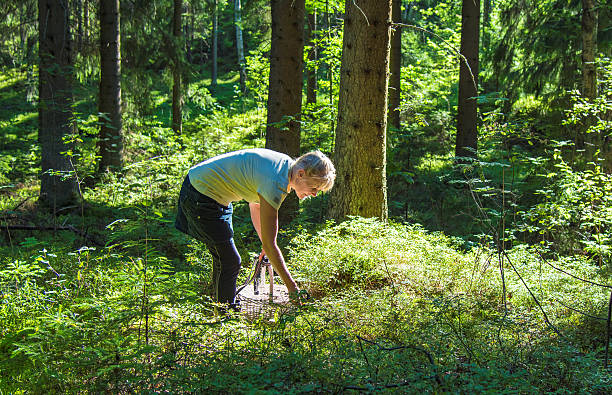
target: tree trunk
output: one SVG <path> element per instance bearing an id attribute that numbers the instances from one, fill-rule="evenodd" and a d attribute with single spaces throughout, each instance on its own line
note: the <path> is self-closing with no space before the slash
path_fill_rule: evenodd
<path id="1" fill-rule="evenodd" d="M 340 89 L 338 109 L 338 123 L 335 142 L 336 149 L 334 155 L 337 172 L 336 185 L 332 191 L 330 213 L 335 219 L 341 219 L 348 215 L 357 215 L 365 217 L 378 217 L 383 221 L 387 219 L 386 154 L 387 96 L 388 89 L 392 0 L 361 0 L 358 7 L 354 1 L 346 1 L 343 43 L 340 77 Z"/>
<path id="2" fill-rule="evenodd" d="M 119 0 L 104 0 L 99 3 L 100 21 L 100 68 L 101 66 L 99 93 L 99 111 L 101 115 L 99 119 L 101 126 L 100 132 L 99 147 L 100 157 L 99 172 L 102 173 L 108 170 L 120 170 L 123 163 L 123 138 L 121 104 L 121 66 L 120 43 L 120 23 Z"/>
<path id="3" fill-rule="evenodd" d="M 25 67 L 25 60 L 27 56 L 27 32 L 25 24 L 27 17 L 27 4 L 25 3 L 20 7 L 18 7 L 19 17 L 19 39 L 20 37 L 19 44 L 20 52 L 17 57 L 21 67 Z"/>
<path id="4" fill-rule="evenodd" d="M 180 54 L 184 49 L 183 45 L 178 45 L 181 36 L 182 18 L 182 0 L 174 0 L 173 27 L 173 35 L 176 39 L 175 43 L 173 65 L 173 80 L 172 103 L 172 128 L 176 134 L 182 134 L 182 106 L 181 83 L 181 58 Z"/>
<path id="5" fill-rule="evenodd" d="M 307 54 L 309 63 L 306 74 L 307 74 L 306 102 L 309 104 L 315 104 L 317 101 L 317 68 L 316 63 L 318 52 L 317 44 L 315 42 L 315 33 L 317 29 L 317 14 L 315 9 L 312 13 L 308 13 L 307 22 L 307 36 L 309 49 Z"/>
<path id="6" fill-rule="evenodd" d="M 591 100 L 597 96 L 597 74 L 595 60 L 597 49 L 597 41 L 598 15 L 595 0 L 582 0 L 582 75 L 583 79 L 582 84 L 582 95 Z"/>
<path id="7" fill-rule="evenodd" d="M 598 11 L 595 0 L 582 0 L 582 83 L 581 94 L 591 102 L 597 98 L 597 69 L 595 64 L 597 51 Z M 612 142 L 606 135 L 610 132 L 606 130 L 588 133 L 588 131 L 596 122 L 594 115 L 587 115 L 585 122 L 580 132 L 582 135 L 580 143 L 584 146 L 587 162 L 596 161 L 596 151 L 600 149 L 603 169 L 608 173 L 612 172 Z"/>
<path id="8" fill-rule="evenodd" d="M 73 144 L 65 141 L 64 138 L 72 134 L 72 120 L 71 51 L 68 0 L 38 0 L 39 44 L 39 142 L 41 146 L 41 183 L 39 200 L 42 205 L 52 208 L 54 212 L 59 208 L 75 203 L 78 199 L 77 184 L 75 178 L 69 174 L 73 169 L 68 156 L 62 153 L 73 149 Z"/>
<path id="9" fill-rule="evenodd" d="M 77 18 L 77 51 L 81 52 L 83 45 L 83 4 L 82 0 L 77 0 L 77 8 L 76 12 Z"/>
<path id="10" fill-rule="evenodd" d="M 490 27 L 491 5 L 491 0 L 484 0 L 483 8 L 482 39 L 482 49 L 485 50 L 489 49 L 490 39 Z"/>
<path id="11" fill-rule="evenodd" d="M 331 60 L 329 60 L 327 66 L 328 66 L 327 75 L 329 83 L 329 88 L 328 92 L 329 100 L 330 105 L 333 104 L 333 73 Z M 326 19 L 327 37 L 329 42 L 331 42 L 331 19 L 329 9 L 329 0 L 326 0 Z M 332 119 L 332 131 L 334 122 Z"/>
<path id="12" fill-rule="evenodd" d="M 462 56 L 460 60 L 458 103 L 457 129 L 455 153 L 456 157 L 470 157 L 475 158 L 477 154 L 477 141 L 478 137 L 477 120 L 477 106 L 479 62 L 478 64 L 479 37 L 480 0 L 463 0 L 462 11 L 461 44 L 460 52 Z"/>
<path id="13" fill-rule="evenodd" d="M 211 82 L 211 87 L 214 89 L 217 85 L 217 77 L 218 69 L 217 71 L 218 63 L 218 0 L 214 0 L 213 18 L 212 25 L 212 59 Z"/>
<path id="14" fill-rule="evenodd" d="M 402 27 L 396 25 L 392 31 L 391 41 L 390 64 L 389 108 L 389 113 L 388 126 L 389 130 L 400 130 L 401 78 L 401 63 L 402 55 L 401 51 L 402 47 L 401 39 L 402 33 Z M 392 19 L 394 23 L 402 23 L 401 6 L 402 0 L 392 0 Z"/>
<path id="15" fill-rule="evenodd" d="M 272 28 L 270 56 L 270 65 L 269 88 L 267 107 L 266 148 L 285 153 L 294 158 L 300 155 L 300 121 L 302 94 L 303 51 L 304 47 L 303 35 L 305 7 L 305 0 L 271 0 Z M 286 223 L 293 219 L 297 213 L 298 203 L 297 197 L 293 194 L 286 199 L 279 213 L 279 219 L 280 223 Z"/>
<path id="16" fill-rule="evenodd" d="M 27 40 L 26 61 L 26 65 L 27 69 L 26 74 L 26 99 L 27 103 L 34 103 L 36 99 L 37 91 L 37 83 L 36 78 L 34 74 L 34 63 L 36 62 L 35 58 L 34 51 L 36 44 L 37 36 L 30 36 Z"/>
<path id="17" fill-rule="evenodd" d="M 194 6 L 193 8 L 188 2 L 186 5 L 186 12 L 189 17 L 187 22 L 185 24 L 184 29 L 185 45 L 185 49 L 186 59 L 188 63 L 192 63 L 192 48 L 191 48 L 193 41 L 194 14 L 195 13 Z"/>
<path id="18" fill-rule="evenodd" d="M 241 4 L 240 0 L 234 0 L 234 19 L 235 27 L 236 43 L 237 57 L 239 69 L 240 81 L 240 87 L 243 94 L 246 94 L 246 80 L 247 76 L 246 71 L 246 63 L 244 55 L 244 47 L 242 30 L 241 11 Z"/>
<path id="19" fill-rule="evenodd" d="M 83 45 L 88 45 L 89 41 L 89 0 L 82 0 L 83 4 L 83 36 L 82 41 L 83 39 Z"/>
<path id="20" fill-rule="evenodd" d="M 404 6 L 404 9 L 402 13 L 402 17 L 401 19 L 402 23 L 408 24 L 408 21 L 410 17 L 411 5 L 412 5 L 411 1 Z"/>

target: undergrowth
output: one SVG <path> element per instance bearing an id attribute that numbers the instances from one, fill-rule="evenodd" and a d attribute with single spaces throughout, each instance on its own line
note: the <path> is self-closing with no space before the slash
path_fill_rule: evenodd
<path id="1" fill-rule="evenodd" d="M 291 392 L 393 391 L 412 392 L 532 392 L 564 390 L 603 393 L 610 389 L 609 376 L 602 368 L 604 323 L 588 319 L 557 302 L 572 303 L 590 316 L 601 317 L 606 307 L 606 293 L 545 266 L 533 251 L 518 247 L 507 256 L 545 308 L 550 320 L 562 337 L 543 321 L 537 305 L 506 262 L 506 301 L 504 305 L 499 272 L 489 251 L 460 252 L 449 238 L 415 227 L 356 218 L 340 224 L 329 223 L 315 235 L 301 230 L 292 241 L 290 265 L 304 286 L 313 291 L 314 301 L 271 322 L 239 318 L 219 323 L 212 318 L 212 304 L 200 288 L 209 281 L 209 264 L 194 256 L 179 270 L 155 250 L 155 240 L 131 240 L 135 245 L 115 244 L 102 248 L 85 248 L 21 249 L 16 255 L 4 248 L 0 275 L 2 338 L 0 388 L 8 392 L 31 390 L 35 392 L 204 392 L 211 391 L 276 393 Z M 563 266 L 577 275 L 603 282 L 598 268 L 564 261 Z M 132 252 L 140 247 L 140 256 Z"/>
<path id="2" fill-rule="evenodd" d="M 263 145 L 264 113 L 242 101 L 231 111 L 208 99 L 190 103 L 194 116 L 185 121 L 183 137 L 174 135 L 162 114 L 127 119 L 126 168 L 121 174 L 107 173 L 95 179 L 95 118 L 84 110 L 79 116 L 82 141 L 75 168 L 82 185 L 84 204 L 53 216 L 36 211 L 36 169 L 28 167 L 37 157 L 31 116 L 22 116 L 20 129 L 6 126 L 12 122 L 2 111 L 3 146 L 10 148 L 10 157 L 0 159 L 2 227 L 14 224 L 73 226 L 59 231 L 6 230 L 0 248 L 0 393 L 176 393 L 458 393 L 609 393 L 612 389 L 610 372 L 603 368 L 609 288 L 607 266 L 588 255 L 560 256 L 548 245 L 522 245 L 504 229 L 484 243 L 450 237 L 414 223 L 435 224 L 474 235 L 500 223 L 504 215 L 490 208 L 482 222 L 471 221 L 480 207 L 465 210 L 471 189 L 454 183 L 448 155 L 430 155 L 414 161 L 415 174 L 397 168 L 389 188 L 398 196 L 407 191 L 423 199 L 407 204 L 400 200 L 391 203 L 397 221 L 385 225 L 373 219 L 352 218 L 342 223 L 324 222 L 326 196 L 303 203 L 299 218 L 279 234 L 286 249 L 289 268 L 313 299 L 272 320 L 249 320 L 241 316 L 220 321 L 213 316 L 214 305 L 209 298 L 211 259 L 205 247 L 173 229 L 175 202 L 186 169 L 203 158 L 229 150 Z M 487 202 L 496 202 L 505 192 L 498 187 L 517 150 L 506 150 L 507 160 L 496 163 L 484 158 L 471 186 Z M 237 245 L 244 261 L 240 281 L 245 279 L 251 258 L 260 248 L 245 204 L 237 204 L 234 219 Z M 312 131 L 308 145 L 327 137 L 327 127 L 306 116 L 303 129 Z M 575 202 L 574 185 L 567 190 L 571 199 L 552 200 L 558 206 L 543 206 L 541 212 L 549 214 L 554 207 L 565 209 Z M 574 178 L 565 167 L 559 188 Z M 528 178 L 520 162 L 516 168 L 521 180 Z M 20 132 L 24 143 L 20 150 L 15 143 Z M 602 224 L 609 218 L 596 212 Z M 605 239 L 595 251 L 604 251 Z M 202 83 L 193 88 L 205 93 Z M 593 207 L 602 200 L 588 201 Z"/>

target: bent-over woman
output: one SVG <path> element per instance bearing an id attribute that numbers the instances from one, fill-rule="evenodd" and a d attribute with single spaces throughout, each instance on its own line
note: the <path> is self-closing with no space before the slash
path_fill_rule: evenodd
<path id="1" fill-rule="evenodd" d="M 277 244 L 278 224 L 278 210 L 287 195 L 293 190 L 302 199 L 331 189 L 335 179 L 335 169 L 330 159 L 319 151 L 308 152 L 295 160 L 285 154 L 266 149 L 257 148 L 236 151 L 213 157 L 192 167 L 185 178 L 179 195 L 178 212 L 175 224 L 177 229 L 205 243 L 213 257 L 213 287 L 216 301 L 235 307 L 236 282 L 241 264 L 241 259 L 233 241 L 232 212 L 232 202 L 246 200 L 249 204 L 252 222 L 262 243 L 263 249 L 273 267 L 287 287 L 291 297 L 299 291 L 298 286 L 287 269 L 283 255 Z"/>

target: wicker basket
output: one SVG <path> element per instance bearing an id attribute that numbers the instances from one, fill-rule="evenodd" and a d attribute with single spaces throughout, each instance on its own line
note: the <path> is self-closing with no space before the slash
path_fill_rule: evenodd
<path id="1" fill-rule="evenodd" d="M 251 283 L 246 286 L 238 293 L 237 297 L 240 301 L 240 310 L 246 317 L 253 320 L 260 319 L 265 319 L 269 320 L 292 309 L 292 304 L 290 303 L 289 294 L 286 286 L 279 284 L 275 284 L 271 269 L 262 271 L 258 287 Z M 263 272 L 268 272 L 268 280 L 266 283 Z"/>

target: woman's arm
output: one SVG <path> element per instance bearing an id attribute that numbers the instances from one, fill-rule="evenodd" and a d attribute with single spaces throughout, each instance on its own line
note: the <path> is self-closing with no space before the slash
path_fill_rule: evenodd
<path id="1" fill-rule="evenodd" d="M 262 240 L 261 235 L 260 209 L 260 204 L 258 203 L 249 203 L 250 213 L 252 222 L 260 241 Z M 262 199 L 260 195 L 260 200 Z"/>
<path id="2" fill-rule="evenodd" d="M 258 213 L 260 221 L 260 229 L 258 233 L 262 242 L 263 248 L 273 267 L 279 275 L 287 287 L 290 294 L 297 292 L 298 288 L 295 282 L 286 267 L 284 258 L 280 249 L 277 244 L 278 224 L 278 211 L 272 206 L 259 194 L 260 201 Z M 252 220 L 256 220 L 253 216 L 253 209 L 251 209 Z"/>

